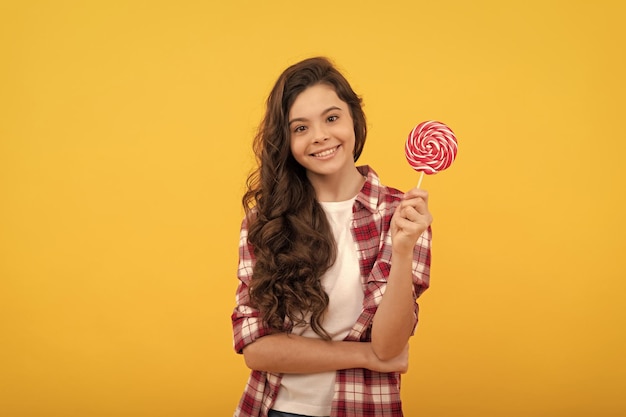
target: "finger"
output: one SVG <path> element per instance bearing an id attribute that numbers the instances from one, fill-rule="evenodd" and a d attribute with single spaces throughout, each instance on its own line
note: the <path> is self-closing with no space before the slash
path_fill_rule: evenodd
<path id="1" fill-rule="evenodd" d="M 428 193 L 426 191 L 417 189 L 413 189 L 404 195 L 401 204 L 410 205 L 414 205 L 418 201 L 423 201 L 427 206 L 429 197 Z"/>
<path id="2" fill-rule="evenodd" d="M 420 213 L 415 207 L 411 206 L 407 207 L 405 207 L 401 212 L 401 217 L 402 217 L 410 221 L 415 222 L 419 220 L 422 215 Z"/>
<path id="3" fill-rule="evenodd" d="M 427 201 L 428 201 L 428 197 L 429 195 L 427 191 L 422 189 L 416 188 L 414 188 L 405 193 L 403 199 L 405 200 L 413 198 L 422 198 Z"/>
<path id="4" fill-rule="evenodd" d="M 428 211 L 428 206 L 427 201 L 421 198 L 412 198 L 412 199 L 401 202 L 402 212 L 410 208 L 423 215 L 427 214 L 429 210 Z"/>
<path id="5" fill-rule="evenodd" d="M 427 227 L 431 225 L 433 218 L 430 212 L 427 209 L 423 214 L 412 207 L 408 207 L 401 211 L 398 216 L 400 218 L 405 219 L 417 225 L 424 225 Z"/>
<path id="6" fill-rule="evenodd" d="M 412 234 L 416 238 L 428 227 L 428 223 L 426 221 L 422 222 L 423 221 L 416 222 L 402 217 L 398 217 L 395 221 L 398 231 L 400 231 L 404 234 L 411 236 Z"/>

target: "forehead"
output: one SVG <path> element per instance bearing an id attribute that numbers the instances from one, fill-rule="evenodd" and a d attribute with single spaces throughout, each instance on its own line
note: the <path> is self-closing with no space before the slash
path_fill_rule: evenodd
<path id="1" fill-rule="evenodd" d="M 315 115 L 320 113 L 331 107 L 338 107 L 343 110 L 347 109 L 348 105 L 338 97 L 333 87 L 326 84 L 317 84 L 307 88 L 297 96 L 289 112 L 290 118 L 295 117 L 302 117 Z"/>

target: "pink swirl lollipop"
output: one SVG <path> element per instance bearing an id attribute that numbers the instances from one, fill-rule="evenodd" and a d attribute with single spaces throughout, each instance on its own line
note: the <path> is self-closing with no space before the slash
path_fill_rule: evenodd
<path id="1" fill-rule="evenodd" d="M 431 175 L 446 169 L 451 165 L 456 156 L 458 148 L 457 140 L 454 134 L 450 128 L 444 124 L 436 121 L 427 121 L 419 124 L 412 130 L 408 136 L 405 147 L 405 154 L 408 162 L 413 169 L 421 173 L 418 185 L 419 189 L 424 173 Z"/>

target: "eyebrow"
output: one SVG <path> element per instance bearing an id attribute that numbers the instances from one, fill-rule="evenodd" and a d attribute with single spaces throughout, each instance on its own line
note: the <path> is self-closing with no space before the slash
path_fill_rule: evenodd
<path id="1" fill-rule="evenodd" d="M 343 110 L 339 107 L 335 106 L 331 106 L 322 112 L 321 115 L 324 115 L 330 112 L 337 110 Z M 295 122 L 302 121 L 307 121 L 307 119 L 305 118 L 294 118 L 288 122 L 288 125 L 290 125 Z"/>

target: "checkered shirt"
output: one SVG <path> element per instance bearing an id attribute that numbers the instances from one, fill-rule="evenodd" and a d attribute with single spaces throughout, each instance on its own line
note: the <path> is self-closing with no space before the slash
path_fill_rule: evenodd
<path id="1" fill-rule="evenodd" d="M 366 182 L 357 197 L 353 207 L 352 232 L 358 247 L 358 256 L 364 291 L 364 299 L 362 313 L 344 340 L 370 342 L 372 320 L 384 293 L 391 263 L 391 243 L 390 224 L 391 218 L 403 195 L 400 191 L 382 185 L 376 173 L 368 166 L 357 167 L 366 178 Z M 383 373 L 361 368 L 337 370 L 331 413 L 331 417 L 403 417 L 400 395 L 400 373 Z M 242 224 L 239 247 L 238 284 L 236 295 L 236 307 L 232 315 L 235 352 L 242 353 L 244 347 L 271 332 L 262 322 L 259 311 L 250 306 L 249 287 L 253 272 L 254 258 L 252 246 L 247 242 L 247 226 L 245 219 Z M 245 389 L 233 417 L 266 417 L 279 391 L 282 375 L 274 373 L 252 370 Z M 430 227 L 418 240 L 414 250 L 413 269 L 413 293 L 415 301 L 428 288 L 430 275 L 430 254 L 431 232 Z M 418 305 L 416 301 L 414 331 L 418 320 Z"/>

